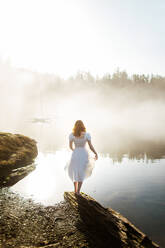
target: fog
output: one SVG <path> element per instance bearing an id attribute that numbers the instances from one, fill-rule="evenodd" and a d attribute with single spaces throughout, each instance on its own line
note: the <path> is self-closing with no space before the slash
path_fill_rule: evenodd
<path id="1" fill-rule="evenodd" d="M 0 62 L 0 83 L 1 87 L 0 96 L 1 109 L 0 110 L 1 118 L 0 127 L 2 132 L 20 133 L 34 138 L 38 143 L 39 150 L 44 152 L 51 151 L 68 147 L 68 136 L 71 131 L 76 120 L 79 119 L 83 120 L 88 132 L 91 133 L 93 144 L 99 152 L 105 154 L 109 153 L 115 159 L 121 160 L 124 154 L 129 154 L 129 158 L 143 158 L 147 155 L 149 159 L 159 158 L 164 155 L 165 141 L 164 122 L 165 124 L 165 78 L 157 75 L 134 75 L 128 76 L 126 72 L 122 72 L 118 70 L 112 75 L 106 75 L 101 78 L 95 78 L 88 72 L 79 72 L 71 78 L 64 79 L 52 74 L 43 74 L 28 70 L 15 68 L 8 63 Z"/>

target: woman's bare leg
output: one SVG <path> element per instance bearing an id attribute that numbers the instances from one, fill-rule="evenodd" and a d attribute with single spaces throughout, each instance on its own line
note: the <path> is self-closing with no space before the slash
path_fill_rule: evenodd
<path id="1" fill-rule="evenodd" d="M 78 182 L 75 181 L 74 184 L 74 190 L 76 194 L 78 190 Z"/>
<path id="2" fill-rule="evenodd" d="M 82 186 L 82 182 L 79 181 L 78 184 L 78 190 L 77 191 L 79 195 L 81 187 Z"/>

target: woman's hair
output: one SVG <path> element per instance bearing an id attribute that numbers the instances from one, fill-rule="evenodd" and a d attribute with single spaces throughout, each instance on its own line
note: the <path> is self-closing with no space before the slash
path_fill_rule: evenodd
<path id="1" fill-rule="evenodd" d="M 86 129 L 82 121 L 81 120 L 77 120 L 75 123 L 73 130 L 73 135 L 79 137 L 81 134 L 81 132 L 86 132 Z"/>

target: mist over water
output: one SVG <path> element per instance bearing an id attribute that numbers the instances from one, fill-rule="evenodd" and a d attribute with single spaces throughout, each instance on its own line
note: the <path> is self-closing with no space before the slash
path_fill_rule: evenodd
<path id="1" fill-rule="evenodd" d="M 1 86 L 0 97 L 1 108 L 0 112 L 1 116 L 1 131 L 19 133 L 29 136 L 37 140 L 39 149 L 43 152 L 50 151 L 68 147 L 68 136 L 72 129 L 75 121 L 79 119 L 83 120 L 86 126 L 87 131 L 91 133 L 93 142 L 97 150 L 103 153 L 108 153 L 115 157 L 122 158 L 123 154 L 128 154 L 132 157 L 143 157 L 145 152 L 149 158 L 158 158 L 164 156 L 165 138 L 164 126 L 165 118 L 165 102 L 164 98 L 165 88 L 165 79 L 159 76 L 134 75 L 130 77 L 124 72 L 117 71 L 112 75 L 106 75 L 102 78 L 95 78 L 89 73 L 79 73 L 73 77 L 65 80 L 54 75 L 48 74 L 43 74 L 22 69 L 16 69 L 6 63 L 0 63 L 0 82 Z"/>

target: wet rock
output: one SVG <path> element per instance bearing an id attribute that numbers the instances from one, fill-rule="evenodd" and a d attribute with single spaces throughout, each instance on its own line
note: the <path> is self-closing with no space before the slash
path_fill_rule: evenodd
<path id="1" fill-rule="evenodd" d="M 44 206 L 22 197 L 14 193 L 7 188 L 0 189 L 0 247 L 5 248 L 35 248 L 39 247 L 52 248 L 58 247 L 67 248 L 79 248 L 123 248 L 142 248 L 159 247 L 154 243 L 144 234 L 134 226 L 126 219 L 118 213 L 111 209 L 107 209 L 103 207 L 97 202 L 89 196 L 82 194 L 79 196 L 75 196 L 73 192 L 65 192 L 64 195 L 66 201 L 50 206 Z"/>
<path id="2" fill-rule="evenodd" d="M 20 180 L 30 173 L 31 171 L 35 169 L 34 160 L 38 153 L 36 143 L 36 141 L 24 135 L 7 133 L 0 132 L 0 188 L 13 185 Z"/>
<path id="3" fill-rule="evenodd" d="M 145 248 L 149 248 L 160 247 L 153 242 L 143 233 L 138 229 L 129 221 L 120 214 L 110 208 L 105 208 L 92 198 L 86 194 L 76 195 L 72 192 L 65 192 L 64 195 L 65 200 L 69 203 L 79 216 L 80 222 L 80 227 L 83 223 L 86 228 L 87 232 L 86 233 L 87 240 L 93 241 L 93 245 L 95 242 L 95 247 L 109 247 L 113 248 L 122 247 L 132 248 L 136 247 Z"/>

